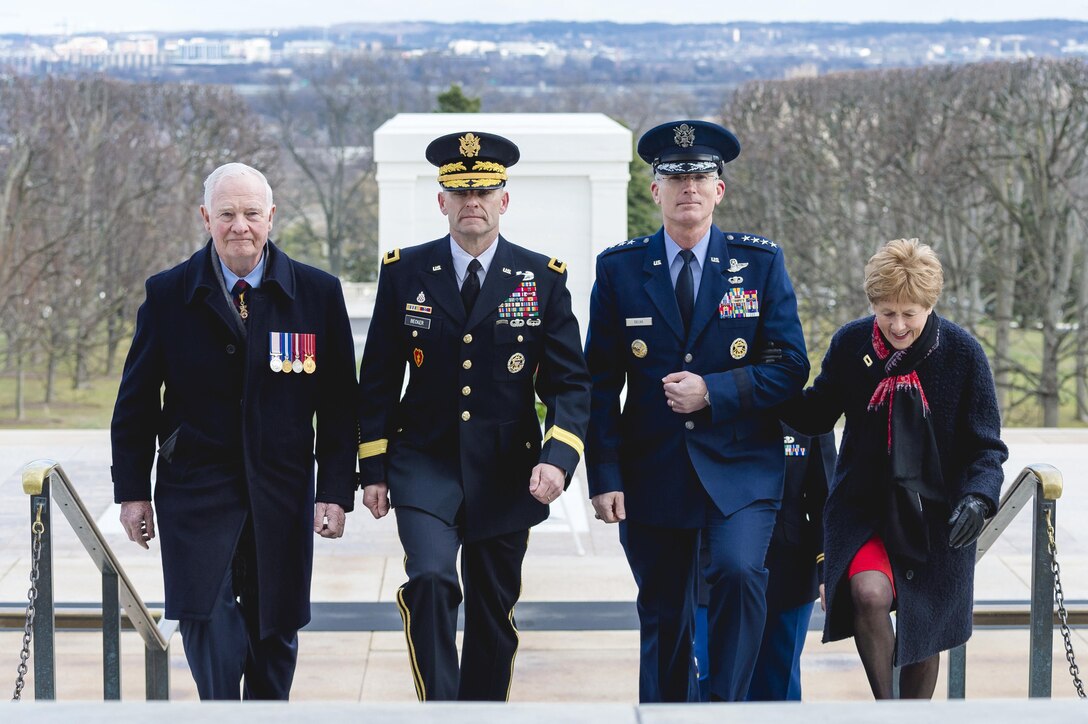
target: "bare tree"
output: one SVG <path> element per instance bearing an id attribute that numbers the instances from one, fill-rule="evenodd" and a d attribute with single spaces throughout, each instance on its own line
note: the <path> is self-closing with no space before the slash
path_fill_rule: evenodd
<path id="1" fill-rule="evenodd" d="M 376 276 L 377 244 L 377 191 L 372 147 L 375 128 L 400 110 L 420 110 L 420 100 L 395 64 L 384 63 L 379 57 L 334 55 L 297 68 L 297 77 L 282 80 L 271 97 L 260 107 L 275 123 L 280 144 L 290 163 L 286 170 L 292 178 L 284 195 L 292 210 L 289 221 L 292 240 L 309 249 L 309 260 L 326 259 L 330 273 L 365 279 Z"/>

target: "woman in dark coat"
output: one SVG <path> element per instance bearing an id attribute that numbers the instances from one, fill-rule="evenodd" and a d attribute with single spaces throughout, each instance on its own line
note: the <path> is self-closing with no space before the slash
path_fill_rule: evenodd
<path id="1" fill-rule="evenodd" d="M 930 247 L 914 239 L 890 241 L 871 258 L 865 269 L 865 290 L 875 315 L 846 324 L 835 333 L 814 385 L 784 410 L 783 420 L 809 435 L 829 431 L 843 413 L 846 417 L 838 461 L 824 513 L 826 559 L 821 590 L 827 611 L 824 642 L 854 636 L 875 699 L 892 698 L 892 664 L 901 666 L 901 698 L 931 698 L 936 683 L 939 652 L 963 644 L 971 634 L 976 539 L 985 522 L 997 509 L 1007 449 L 1000 439 L 1000 420 L 992 374 L 979 343 L 965 330 L 933 312 L 944 282 L 940 262 Z M 896 610 L 895 630 L 889 617 Z"/>

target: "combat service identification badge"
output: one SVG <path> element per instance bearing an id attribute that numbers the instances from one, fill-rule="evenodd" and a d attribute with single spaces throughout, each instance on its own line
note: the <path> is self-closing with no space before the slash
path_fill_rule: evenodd
<path id="1" fill-rule="evenodd" d="M 424 355 L 423 351 L 419 348 L 415 348 L 413 351 L 413 360 L 417 368 L 421 367 L 424 359 Z"/>
<path id="2" fill-rule="evenodd" d="M 730 349 L 730 353 L 733 359 L 740 360 L 746 356 L 748 349 L 748 343 L 742 338 L 737 338 L 732 343 Z"/>

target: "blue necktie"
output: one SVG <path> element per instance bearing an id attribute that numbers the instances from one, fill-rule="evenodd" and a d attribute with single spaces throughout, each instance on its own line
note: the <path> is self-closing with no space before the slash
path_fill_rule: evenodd
<path id="1" fill-rule="evenodd" d="M 675 285 L 675 293 L 685 332 L 689 332 L 694 305 L 694 284 L 691 263 L 695 254 L 689 249 L 682 249 L 679 253 L 684 260 Z"/>

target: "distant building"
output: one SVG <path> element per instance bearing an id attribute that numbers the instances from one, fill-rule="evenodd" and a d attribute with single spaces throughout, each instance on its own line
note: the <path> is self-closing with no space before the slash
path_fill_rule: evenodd
<path id="1" fill-rule="evenodd" d="M 324 40 L 306 40 L 304 41 L 288 41 L 284 43 L 282 54 L 283 59 L 287 60 L 328 55 L 336 48 L 332 42 Z"/>
<path id="2" fill-rule="evenodd" d="M 230 39 L 211 39 L 196 37 L 187 39 L 176 39 L 165 41 L 164 49 L 165 62 L 173 64 L 233 64 L 266 63 L 271 62 L 271 42 L 266 38 Z"/>
<path id="3" fill-rule="evenodd" d="M 816 78 L 819 74 L 819 67 L 814 63 L 803 63 L 798 65 L 786 68 L 783 74 L 785 80 L 808 78 Z"/>

